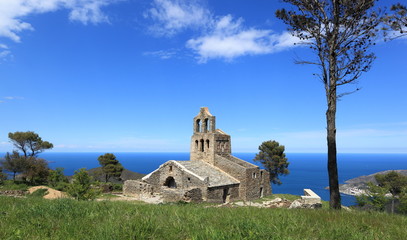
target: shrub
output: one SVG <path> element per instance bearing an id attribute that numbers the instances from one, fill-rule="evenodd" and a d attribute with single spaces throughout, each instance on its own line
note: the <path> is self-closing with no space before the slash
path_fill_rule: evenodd
<path id="1" fill-rule="evenodd" d="M 88 174 L 88 173 L 85 168 L 83 168 L 76 171 L 73 177 L 72 182 L 69 186 L 68 184 L 67 190 L 68 194 L 73 197 L 77 200 L 92 200 L 96 198 L 100 193 L 101 192 L 93 187 L 92 186 L 92 179 Z"/>

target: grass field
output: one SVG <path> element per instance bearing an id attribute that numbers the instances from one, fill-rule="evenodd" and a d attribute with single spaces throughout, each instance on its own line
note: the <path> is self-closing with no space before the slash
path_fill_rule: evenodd
<path id="1" fill-rule="evenodd" d="M 407 239 L 407 217 L 374 212 L 375 213 L 361 212 L 331 211 L 324 209 L 317 210 L 297 209 L 262 209 L 249 207 L 231 208 L 217 208 L 194 204 L 176 204 L 150 205 L 137 202 L 97 201 L 77 201 L 69 199 L 49 200 L 38 198 L 22 198 L 0 197 L 0 239 L 149 239 L 325 239 L 341 239 L 398 240 Z"/>

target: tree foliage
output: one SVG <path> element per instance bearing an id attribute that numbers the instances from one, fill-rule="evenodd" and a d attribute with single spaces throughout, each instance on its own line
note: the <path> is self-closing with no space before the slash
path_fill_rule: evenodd
<path id="1" fill-rule="evenodd" d="M 49 176 L 49 171 L 48 162 L 44 159 L 33 157 L 28 157 L 27 160 L 27 166 L 23 173 L 23 177 L 32 184 L 43 184 L 47 182 L 48 174 Z"/>
<path id="2" fill-rule="evenodd" d="M 7 179 L 7 175 L 3 172 L 3 168 L 1 166 L 0 169 L 0 184 L 3 184 L 3 181 Z"/>
<path id="3" fill-rule="evenodd" d="M 255 155 L 254 161 L 258 161 L 261 162 L 265 169 L 270 172 L 270 181 L 275 184 L 282 184 L 279 178 L 279 175 L 285 175 L 289 174 L 288 168 L 289 164 L 288 160 L 285 155 L 284 150 L 285 152 L 285 148 L 282 144 L 281 146 L 277 141 L 272 140 L 266 141 L 262 143 L 259 147 L 259 153 Z"/>
<path id="4" fill-rule="evenodd" d="M 9 133 L 8 136 L 10 140 L 17 150 L 22 151 L 23 155 L 26 157 L 34 157 L 45 150 L 53 148 L 53 144 L 47 141 L 43 141 L 41 137 L 39 135 L 32 131 L 22 132 L 18 132 L 18 131 L 13 133 Z"/>
<path id="5" fill-rule="evenodd" d="M 67 193 L 71 196 L 75 198 L 77 200 L 92 200 L 96 198 L 99 193 L 99 191 L 93 188 L 92 185 L 92 179 L 88 174 L 88 173 L 85 168 L 84 168 L 77 170 L 73 176 L 72 183 L 68 185 L 67 189 Z"/>
<path id="6" fill-rule="evenodd" d="M 107 181 L 112 177 L 120 177 L 122 172 L 124 168 L 123 167 L 116 158 L 117 157 L 113 154 L 111 153 L 107 153 L 98 157 L 98 160 L 102 168 L 102 170 L 105 175 L 105 182 L 109 182 Z"/>
<path id="7" fill-rule="evenodd" d="M 395 201 L 398 200 L 399 204 L 397 208 L 399 212 L 403 213 L 407 213 L 407 177 L 394 171 L 390 171 L 389 173 L 385 174 L 378 174 L 374 176 L 378 184 L 369 183 L 365 194 L 358 197 L 357 198 L 358 205 L 363 206 L 369 206 L 373 207 L 373 209 L 381 211 L 385 210 L 386 205 L 390 202 L 391 204 L 391 212 L 394 213 L 395 209 Z"/>
<path id="8" fill-rule="evenodd" d="M 25 171 L 26 171 L 27 167 L 28 167 L 28 163 L 27 159 L 23 156 L 20 155 L 17 151 L 13 151 L 12 154 L 11 154 L 7 152 L 2 163 L 3 168 L 8 171 L 13 173 L 13 179 L 15 182 L 16 175 L 17 173 L 21 173 Z"/>
<path id="9" fill-rule="evenodd" d="M 341 205 L 339 189 L 337 163 L 336 136 L 336 104 L 338 99 L 360 89 L 354 87 L 354 90 L 342 89 L 346 85 L 356 83 L 362 74 L 369 70 L 374 59 L 375 55 L 369 51 L 374 42 L 376 35 L 381 28 L 380 24 L 383 20 L 383 14 L 379 9 L 374 8 L 376 0 L 282 0 L 294 6 L 293 10 L 280 9 L 276 11 L 276 16 L 289 26 L 288 28 L 292 35 L 300 39 L 302 43 L 308 45 L 316 57 L 310 60 L 297 60 L 298 64 L 310 64 L 318 67 L 319 71 L 315 74 L 324 85 L 327 104 L 326 118 L 327 126 L 328 167 L 330 198 L 330 208 L 340 209 Z"/>
<path id="10" fill-rule="evenodd" d="M 390 10 L 391 10 L 392 14 L 385 17 L 385 22 L 393 31 L 397 32 L 390 36 L 390 38 L 396 38 L 407 35 L 407 7 L 399 3 L 394 5 L 393 5 Z"/>
<path id="11" fill-rule="evenodd" d="M 49 170 L 48 178 L 47 179 L 48 185 L 58 190 L 63 190 L 66 186 L 68 182 L 68 180 L 66 176 L 64 174 L 64 168 L 57 168 L 54 170 Z"/>

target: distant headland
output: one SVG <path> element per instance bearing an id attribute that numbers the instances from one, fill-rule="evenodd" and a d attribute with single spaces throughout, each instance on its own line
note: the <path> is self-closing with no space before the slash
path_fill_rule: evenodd
<path id="1" fill-rule="evenodd" d="M 394 171 L 399 173 L 403 175 L 407 175 L 407 170 L 385 170 L 387 171 L 383 171 L 368 175 L 358 177 L 345 181 L 345 184 L 340 184 L 339 189 L 341 193 L 349 195 L 358 196 L 365 193 L 365 189 L 367 188 L 367 183 L 370 182 L 377 184 L 377 182 L 375 178 L 375 175 L 380 174 L 385 174 L 391 171 Z M 327 190 L 330 187 L 326 187 Z"/>

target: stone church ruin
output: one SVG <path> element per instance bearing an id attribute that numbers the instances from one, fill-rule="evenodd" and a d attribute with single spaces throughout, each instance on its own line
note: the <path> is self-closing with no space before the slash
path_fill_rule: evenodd
<path id="1" fill-rule="evenodd" d="M 261 169 L 255 165 L 240 159 L 231 155 L 231 137 L 221 130 L 216 128 L 216 118 L 209 111 L 207 107 L 202 107 L 199 113 L 193 120 L 193 134 L 191 138 L 190 155 L 190 161 L 185 161 L 171 160 L 163 164 L 157 169 L 144 177 L 140 180 L 129 180 L 124 183 L 123 189 L 124 195 L 137 197 L 141 199 L 139 200 L 157 197 L 166 202 L 185 201 L 201 202 L 201 201 L 221 203 L 238 200 L 252 200 L 271 194 L 269 172 Z"/>

